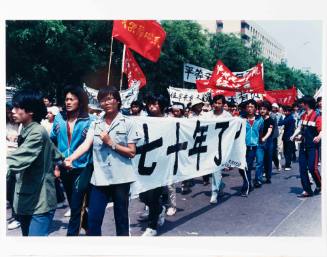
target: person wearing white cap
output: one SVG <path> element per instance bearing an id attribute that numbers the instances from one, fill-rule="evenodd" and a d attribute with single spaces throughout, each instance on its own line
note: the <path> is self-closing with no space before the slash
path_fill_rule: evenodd
<path id="1" fill-rule="evenodd" d="M 202 108 L 203 108 L 204 104 L 204 103 L 201 99 L 197 98 L 194 98 L 191 102 L 190 109 L 191 107 L 191 111 L 189 114 L 188 118 L 199 117 L 205 117 L 207 116 L 207 112 L 204 112 Z M 209 181 L 210 175 L 204 175 L 203 178 L 203 185 L 205 186 L 209 184 Z"/>
<path id="2" fill-rule="evenodd" d="M 41 121 L 41 125 L 47 130 L 48 134 L 50 134 L 54 120 L 55 116 L 59 113 L 59 108 L 56 106 L 49 106 L 51 107 L 47 107 L 47 114 L 46 119 L 45 119 Z"/>

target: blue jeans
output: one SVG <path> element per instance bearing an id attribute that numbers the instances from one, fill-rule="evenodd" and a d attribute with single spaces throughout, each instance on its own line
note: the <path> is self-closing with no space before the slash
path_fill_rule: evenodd
<path id="1" fill-rule="evenodd" d="M 30 215 L 18 215 L 18 219 L 21 224 L 21 228 L 23 236 L 48 236 L 50 227 L 52 221 L 54 216 L 55 210 L 52 210 L 46 213 Z"/>
<path id="2" fill-rule="evenodd" d="M 130 183 L 122 183 L 124 184 L 119 184 L 107 186 L 95 186 L 91 185 L 91 189 L 89 205 L 88 228 L 87 236 L 101 236 L 101 228 L 107 204 L 111 198 L 113 202 L 114 217 L 115 221 L 116 233 L 117 236 L 129 236 L 129 218 L 128 214 L 129 200 Z"/>
<path id="3" fill-rule="evenodd" d="M 67 198 L 71 211 L 71 215 L 69 221 L 67 232 L 67 236 L 79 236 L 80 226 L 81 224 L 84 229 L 88 230 L 87 223 L 87 211 L 85 211 L 83 217 L 81 215 L 84 198 L 87 194 L 89 190 L 83 191 L 79 191 L 77 188 L 77 182 L 80 176 L 79 168 L 71 171 L 67 171 L 63 169 L 61 172 L 61 177 L 64 188 L 66 192 Z M 82 224 L 80 222 L 82 217 Z"/>
<path id="4" fill-rule="evenodd" d="M 314 181 L 317 187 L 321 188 L 321 176 L 320 176 L 317 164 L 318 164 L 318 148 L 308 148 L 300 147 L 299 156 L 299 163 L 301 182 L 304 191 L 305 191 L 310 194 L 312 194 L 313 193 L 311 187 L 309 178 L 307 170 L 308 169 L 311 174 Z"/>
<path id="5" fill-rule="evenodd" d="M 239 170 L 240 173 L 243 179 L 242 193 L 243 192 L 247 192 L 247 194 L 252 186 L 251 183 L 252 176 L 252 172 L 254 160 L 256 157 L 257 148 L 258 147 L 254 146 L 253 147 L 247 146 L 246 154 L 246 158 L 247 166 L 246 172 L 243 171 L 245 170 Z"/>
<path id="6" fill-rule="evenodd" d="M 271 178 L 272 170 L 272 166 L 273 144 L 271 140 L 269 140 L 263 144 L 259 144 L 257 149 L 256 158 L 256 168 L 255 181 L 263 182 L 263 178 L 262 177 L 264 171 L 267 179 L 270 180 Z"/>

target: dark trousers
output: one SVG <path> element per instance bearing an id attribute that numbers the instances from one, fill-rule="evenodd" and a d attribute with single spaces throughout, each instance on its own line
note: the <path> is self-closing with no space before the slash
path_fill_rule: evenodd
<path id="1" fill-rule="evenodd" d="M 119 184 L 107 186 L 95 186 L 91 185 L 90 199 L 89 204 L 88 231 L 87 236 L 101 236 L 101 228 L 107 204 L 112 199 L 113 203 L 114 217 L 115 221 L 116 233 L 117 236 L 129 236 L 129 218 L 128 214 L 129 200 L 130 183 L 122 183 L 124 184 Z"/>
<path id="2" fill-rule="evenodd" d="M 311 173 L 313 179 L 317 187 L 321 188 L 321 177 L 318 168 L 318 149 L 317 147 L 311 148 L 305 148 L 300 146 L 299 158 L 299 162 L 301 181 L 302 186 L 304 191 L 310 194 L 312 194 L 313 193 L 311 187 L 309 178 L 307 170 Z"/>
<path id="3" fill-rule="evenodd" d="M 251 175 L 253 167 L 254 159 L 255 161 L 257 147 L 247 147 L 246 153 L 246 157 L 247 167 L 246 171 L 239 169 L 240 175 L 242 176 L 243 180 L 242 192 L 250 193 L 249 192 L 250 188 L 252 187 L 251 183 L 252 175 Z"/>
<path id="4" fill-rule="evenodd" d="M 159 216 L 162 211 L 161 196 L 163 192 L 163 188 L 161 187 L 157 187 L 159 188 L 152 189 L 147 191 L 140 194 L 140 200 L 146 204 L 149 208 L 149 216 L 148 227 L 155 230 L 157 229 L 157 225 Z"/>
<path id="5" fill-rule="evenodd" d="M 272 161 L 273 161 L 276 168 L 278 169 L 279 167 L 278 151 L 278 138 L 274 138 L 273 140 L 272 138 Z"/>
<path id="6" fill-rule="evenodd" d="M 209 183 L 210 178 L 210 174 L 202 176 L 203 180 L 203 182 Z"/>
<path id="7" fill-rule="evenodd" d="M 265 145 L 264 150 L 264 170 L 266 177 L 267 180 L 269 180 L 271 179 L 272 171 L 272 162 L 274 151 L 273 153 L 274 144 L 269 140 L 268 140 Z M 279 162 L 278 163 L 279 165 Z"/>
<path id="8" fill-rule="evenodd" d="M 61 186 L 61 183 L 59 178 L 56 178 L 55 181 L 56 194 L 57 202 L 58 203 L 64 202 L 65 198 L 63 190 Z"/>
<path id="9" fill-rule="evenodd" d="M 12 218 L 16 219 L 17 221 L 17 216 L 13 208 L 13 201 L 15 189 L 16 182 L 16 178 L 14 174 L 13 176 L 11 176 L 7 179 L 6 190 L 6 198 L 10 205 L 10 207 L 12 211 Z"/>
<path id="10" fill-rule="evenodd" d="M 284 155 L 285 159 L 285 168 L 291 168 L 291 164 L 295 146 L 294 142 L 287 140 L 283 140 Z"/>
<path id="11" fill-rule="evenodd" d="M 70 171 L 61 170 L 61 179 L 66 193 L 69 206 L 71 210 L 71 214 L 68 226 L 67 232 L 67 236 L 77 236 L 79 235 L 81 220 L 81 213 L 84 199 L 87 197 L 88 190 L 83 191 L 79 191 L 77 188 L 78 178 L 79 180 L 80 173 L 78 169 L 74 169 Z M 87 231 L 87 212 L 85 209 L 82 219 L 82 227 Z"/>
<path id="12" fill-rule="evenodd" d="M 21 228 L 23 236 L 48 236 L 51 224 L 54 216 L 55 210 L 52 210 L 46 213 L 30 215 L 17 215 L 19 221 L 21 225 Z"/>

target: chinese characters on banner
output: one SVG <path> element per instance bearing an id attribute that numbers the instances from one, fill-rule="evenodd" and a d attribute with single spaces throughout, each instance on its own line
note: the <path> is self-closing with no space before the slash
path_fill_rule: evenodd
<path id="1" fill-rule="evenodd" d="M 129 48 L 135 51 L 141 55 L 145 58 L 151 61 L 155 62 L 159 59 L 162 45 L 166 37 L 166 33 L 160 25 L 160 24 L 155 21 L 151 20 L 115 20 L 112 32 L 112 37 L 122 42 Z"/>
<path id="2" fill-rule="evenodd" d="M 194 118 L 186 119 L 143 117 L 132 117 L 141 132 L 143 130 L 143 138 L 137 144 L 136 156 L 132 160 L 137 176 L 137 180 L 131 186 L 132 197 L 134 198 L 140 193 L 154 188 L 163 186 L 212 173 L 216 170 L 226 167 L 235 167 L 244 169 L 246 165 L 245 154 L 245 122 L 243 119 L 236 117 L 227 118 L 217 121 L 217 119 L 198 119 Z"/>
<path id="3" fill-rule="evenodd" d="M 207 102 L 210 101 L 210 92 L 206 92 L 200 93 L 195 89 L 186 89 L 171 87 L 170 87 L 167 89 L 170 97 L 170 103 L 172 104 L 177 102 L 182 103 L 186 106 L 186 105 L 194 99 L 197 98 L 203 101 L 203 102 Z"/>
<path id="4" fill-rule="evenodd" d="M 242 92 L 247 92 L 264 93 L 263 70 L 263 64 L 261 63 L 250 69 L 245 72 L 238 73 L 234 74 L 223 64 L 221 60 L 218 60 L 211 77 L 209 83 L 219 88 L 219 89 L 232 90 Z"/>
<path id="5" fill-rule="evenodd" d="M 140 87 L 139 81 L 136 81 L 135 83 L 134 81 L 129 89 L 120 91 L 120 94 L 122 102 L 122 108 L 130 108 L 131 103 L 136 100 L 137 100 L 139 92 L 139 85 Z M 98 90 L 94 89 L 89 87 L 84 84 L 83 87 L 87 94 L 89 99 L 89 103 L 91 104 L 91 107 L 96 107 L 100 108 L 100 106 L 97 99 Z"/>
<path id="6" fill-rule="evenodd" d="M 183 77 L 185 82 L 194 83 L 195 85 L 196 81 L 197 80 L 206 80 L 210 79 L 212 73 L 213 72 L 209 70 L 198 66 L 186 63 L 184 65 L 184 75 Z"/>
<path id="7" fill-rule="evenodd" d="M 124 70 L 123 70 L 127 77 L 128 83 L 128 87 L 130 88 L 133 84 L 134 83 L 138 81 L 140 82 L 140 89 L 146 84 L 146 80 L 145 76 L 140 67 L 136 61 L 131 51 L 127 48 L 126 49 L 124 64 Z"/>
<path id="8" fill-rule="evenodd" d="M 258 93 L 249 93 L 237 92 L 236 91 L 235 96 L 228 96 L 227 95 L 226 100 L 233 102 L 237 104 L 248 101 L 248 100 L 252 99 L 256 101 L 262 101 L 263 99 L 263 95 Z"/>

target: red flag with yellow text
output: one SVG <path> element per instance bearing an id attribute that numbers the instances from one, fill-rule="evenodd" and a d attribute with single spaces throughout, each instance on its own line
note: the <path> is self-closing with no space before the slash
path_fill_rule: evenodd
<path id="1" fill-rule="evenodd" d="M 141 55 L 145 58 L 151 61 L 155 62 L 159 59 L 162 45 L 166 37 L 166 33 L 157 21 L 151 20 L 115 20 L 114 23 L 112 33 L 112 37 L 122 42 L 129 48 L 135 51 Z"/>

